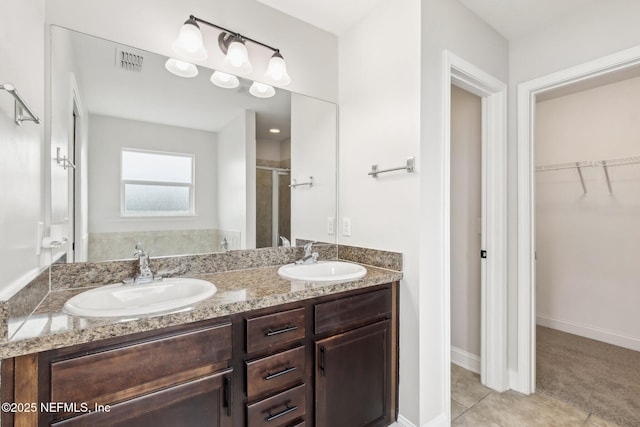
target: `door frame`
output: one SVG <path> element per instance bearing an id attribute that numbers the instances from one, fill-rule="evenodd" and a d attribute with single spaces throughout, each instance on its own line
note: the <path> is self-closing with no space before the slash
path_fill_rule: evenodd
<path id="1" fill-rule="evenodd" d="M 536 340 L 535 332 L 536 322 L 535 295 L 535 182 L 534 133 L 536 96 L 548 91 L 613 72 L 640 65 L 640 46 L 631 48 L 525 82 L 517 85 L 517 134 L 518 170 L 517 174 L 518 190 L 517 203 L 518 207 L 517 286 L 518 303 L 517 310 L 517 348 L 518 370 L 512 388 L 526 394 L 535 392 L 536 368 L 535 364 Z"/>
<path id="2" fill-rule="evenodd" d="M 444 235 L 442 251 L 445 302 L 443 322 L 445 326 L 444 342 L 445 404 L 450 415 L 451 312 L 450 308 L 451 278 L 450 238 L 451 224 L 450 199 L 451 189 L 450 177 L 451 169 L 451 84 L 482 97 L 482 184 L 483 239 L 488 256 L 483 263 L 481 293 L 481 382 L 496 391 L 506 391 L 509 387 L 507 363 L 507 200 L 507 84 L 445 49 L 443 56 L 443 142 L 443 195 Z"/>
<path id="3" fill-rule="evenodd" d="M 82 184 L 85 166 L 82 161 L 83 143 L 84 110 L 75 74 L 70 71 L 69 76 L 69 110 L 67 139 L 67 156 L 73 160 L 75 167 L 68 167 L 68 211 L 69 217 L 67 257 L 69 262 L 87 261 L 83 249 L 86 236 L 83 235 L 83 230 L 87 229 L 88 218 L 84 218 L 82 206 L 79 201 L 83 200 L 82 195 L 83 189 Z M 75 124 L 73 117 L 75 113 Z"/>

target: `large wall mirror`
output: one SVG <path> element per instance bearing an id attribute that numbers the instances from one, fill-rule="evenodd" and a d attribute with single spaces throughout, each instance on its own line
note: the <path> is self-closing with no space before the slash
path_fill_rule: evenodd
<path id="1" fill-rule="evenodd" d="M 130 258 L 136 242 L 141 242 L 152 256 L 167 256 L 275 246 L 282 242 L 281 236 L 292 242 L 301 239 L 335 242 L 335 236 L 326 226 L 336 218 L 336 104 L 278 89 L 271 98 L 258 98 L 249 93 L 250 81 L 240 79 L 240 87 L 225 90 L 211 83 L 212 70 L 199 66 L 197 76 L 187 78 L 174 75 L 165 68 L 167 57 L 59 27 L 51 26 L 50 106 L 51 180 L 51 231 L 66 237 L 69 243 L 53 257 L 68 262 L 112 260 Z"/>

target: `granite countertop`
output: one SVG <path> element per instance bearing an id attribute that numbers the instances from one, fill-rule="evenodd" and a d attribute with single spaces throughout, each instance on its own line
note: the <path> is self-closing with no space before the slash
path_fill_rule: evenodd
<path id="1" fill-rule="evenodd" d="M 73 296 L 88 289 L 80 288 L 50 291 L 35 310 L 27 317 L 8 318 L 9 340 L 1 345 L 0 358 L 6 358 L 141 332 L 225 316 L 302 300 L 401 280 L 403 272 L 363 265 L 368 271 L 362 279 L 338 283 L 320 283 L 294 282 L 280 278 L 277 273 L 278 266 L 273 266 L 190 276 L 210 281 L 215 284 L 218 290 L 215 295 L 190 307 L 169 313 L 121 318 L 86 318 L 69 315 L 63 311 L 64 302 Z"/>

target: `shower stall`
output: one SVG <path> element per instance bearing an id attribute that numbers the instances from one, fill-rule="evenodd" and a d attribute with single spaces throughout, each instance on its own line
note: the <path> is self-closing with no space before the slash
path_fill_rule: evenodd
<path id="1" fill-rule="evenodd" d="M 256 248 L 278 246 L 280 235 L 291 241 L 291 208 L 290 175 L 290 169 L 264 166 L 256 166 Z"/>

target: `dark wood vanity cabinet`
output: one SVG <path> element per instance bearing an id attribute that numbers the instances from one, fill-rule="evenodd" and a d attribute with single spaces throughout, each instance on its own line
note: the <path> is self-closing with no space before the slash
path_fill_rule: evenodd
<path id="1" fill-rule="evenodd" d="M 2 413 L 2 426 L 182 426 L 247 427 L 373 427 L 390 425 L 397 417 L 397 300 L 398 284 L 388 284 L 241 313 L 222 319 L 216 319 L 120 337 L 2 360 L 2 402 L 56 402 L 68 405 L 47 411 Z"/>
<path id="2" fill-rule="evenodd" d="M 51 423 L 55 427 L 110 427 L 151 426 L 228 427 L 232 426 L 230 393 L 232 370 L 227 370 L 220 373 L 204 377 L 111 405 L 108 411 L 94 411 L 78 416 Z"/>
<path id="3" fill-rule="evenodd" d="M 287 427 L 303 421 L 307 412 L 306 385 L 307 380 L 306 369 L 306 306 L 260 315 L 251 315 L 246 320 L 246 402 L 247 427 Z"/>
<path id="4" fill-rule="evenodd" d="M 391 324 L 396 320 L 392 318 L 392 305 L 393 295 L 388 288 L 315 305 L 315 330 L 318 335 L 315 342 L 315 420 L 317 426 L 346 427 L 356 426 L 369 427 L 388 426 L 396 417 L 392 412 L 392 358 L 392 337 Z"/>

